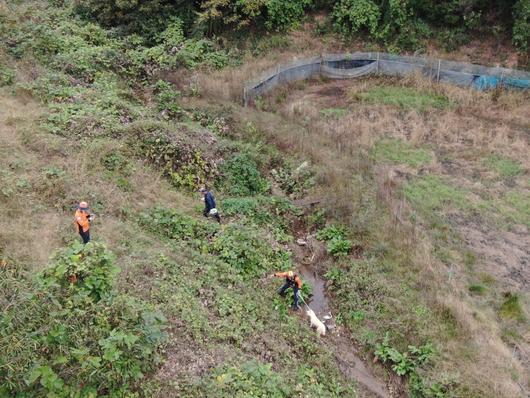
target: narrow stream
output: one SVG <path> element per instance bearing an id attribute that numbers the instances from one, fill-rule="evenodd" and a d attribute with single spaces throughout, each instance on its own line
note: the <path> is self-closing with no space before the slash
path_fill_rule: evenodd
<path id="1" fill-rule="evenodd" d="M 297 269 L 303 281 L 312 285 L 312 296 L 304 299 L 320 320 L 324 321 L 328 326 L 332 326 L 324 338 L 326 341 L 324 343 L 333 351 L 340 370 L 347 378 L 354 380 L 359 384 L 358 392 L 360 397 L 375 397 L 390 398 L 391 396 L 385 383 L 378 379 L 359 356 L 356 348 L 352 341 L 344 333 L 340 333 L 334 326 L 334 318 L 325 322 L 324 315 L 330 315 L 330 308 L 325 290 L 326 282 L 317 272 L 314 262 L 308 259 L 309 248 L 299 247 L 293 247 L 294 259 L 297 264 Z"/>
<path id="2" fill-rule="evenodd" d="M 303 281 L 309 283 L 312 287 L 312 296 L 308 299 L 304 297 L 307 303 L 317 316 L 318 318 L 322 320 L 323 316 L 329 314 L 329 306 L 325 294 L 325 281 L 321 278 L 318 275 L 309 265 L 299 265 L 298 270 Z"/>

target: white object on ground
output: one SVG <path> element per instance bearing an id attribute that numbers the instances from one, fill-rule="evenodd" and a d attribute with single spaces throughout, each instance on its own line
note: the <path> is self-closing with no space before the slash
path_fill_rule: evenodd
<path id="1" fill-rule="evenodd" d="M 210 215 L 214 215 L 218 214 L 218 212 L 216 208 L 212 208 L 209 212 Z"/>
<path id="2" fill-rule="evenodd" d="M 311 310 L 307 305 L 306 313 L 310 319 L 311 323 L 311 327 L 315 327 L 317 332 L 321 336 L 325 336 L 326 332 L 326 328 L 323 322 L 321 322 L 315 314 L 313 310 Z"/>

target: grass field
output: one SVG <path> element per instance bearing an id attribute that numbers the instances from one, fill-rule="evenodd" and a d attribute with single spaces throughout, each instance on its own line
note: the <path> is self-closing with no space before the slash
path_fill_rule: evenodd
<path id="1" fill-rule="evenodd" d="M 187 50 L 184 67 L 160 69 L 148 48 L 134 45 L 109 30 L 74 17 L 70 6 L 34 1 L 0 6 L 0 155 L 0 310 L 0 396 L 35 397 L 357 397 L 524 397 L 529 389 L 530 346 L 528 341 L 530 217 L 529 151 L 530 99 L 527 92 L 476 92 L 416 79 L 371 78 L 347 81 L 309 81 L 278 89 L 249 109 L 240 105 L 243 82 L 261 71 L 294 56 L 301 57 L 341 45 L 297 30 L 286 41 L 279 35 L 268 36 L 237 60 L 221 50 Z M 271 276 L 272 272 L 294 268 L 306 273 L 305 298 L 313 290 L 316 303 L 333 314 L 326 338 L 318 338 L 304 315 L 289 310 L 290 299 L 276 295 L 283 281 Z M 92 228 L 93 243 L 83 248 L 71 222 L 75 205 L 84 198 L 97 216 Z M 223 224 L 204 218 L 197 187 L 208 184 L 216 195 Z"/>

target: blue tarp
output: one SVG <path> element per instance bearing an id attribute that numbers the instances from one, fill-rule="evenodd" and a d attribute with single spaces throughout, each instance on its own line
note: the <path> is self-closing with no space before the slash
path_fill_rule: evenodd
<path id="1" fill-rule="evenodd" d="M 510 88 L 525 89 L 530 89 L 530 79 L 524 79 L 510 78 L 506 77 L 501 79 L 501 78 L 497 76 L 485 75 L 477 75 L 474 79 L 472 84 L 476 89 L 483 90 L 493 89 L 499 86 L 502 86 Z"/>

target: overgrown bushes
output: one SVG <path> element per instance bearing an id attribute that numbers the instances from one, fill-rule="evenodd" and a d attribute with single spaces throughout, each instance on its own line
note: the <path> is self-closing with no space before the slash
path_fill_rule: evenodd
<path id="1" fill-rule="evenodd" d="M 522 53 L 526 52 L 530 36 L 528 26 L 530 19 L 530 2 L 526 0 L 510 0 L 498 3 L 473 0 L 463 2 L 455 0 L 447 0 L 434 3 L 422 0 L 392 0 L 381 2 L 375 2 L 371 0 L 342 0 L 333 6 L 332 16 L 336 29 L 346 36 L 361 34 L 366 34 L 375 41 L 383 42 L 392 50 L 412 50 L 426 45 L 426 40 L 432 36 L 434 30 L 439 30 L 443 45 L 454 45 L 457 40 L 451 40 L 452 43 L 443 43 L 443 37 L 451 36 L 463 43 L 467 34 L 480 32 L 483 28 L 483 23 L 493 15 L 497 17 L 498 29 L 504 29 L 509 36 L 510 29 L 513 42 Z"/>
<path id="2" fill-rule="evenodd" d="M 217 165 L 204 157 L 199 149 L 187 139 L 185 135 L 178 131 L 170 132 L 170 126 L 156 121 L 133 123 L 126 128 L 130 141 L 130 146 L 135 154 L 147 160 L 167 176 L 175 186 L 192 189 L 196 188 L 217 175 Z"/>
<path id="3" fill-rule="evenodd" d="M 217 230 L 217 225 L 210 223 L 199 223 L 196 219 L 173 210 L 161 208 L 155 208 L 140 215 L 139 221 L 141 225 L 150 231 L 164 236 L 168 238 L 176 240 L 199 241 L 204 240 L 214 235 Z"/>
<path id="4" fill-rule="evenodd" d="M 90 243 L 86 246 L 76 243 L 61 251 L 55 258 L 51 266 L 43 271 L 36 281 L 18 276 L 9 268 L 0 268 L 1 305 L 5 310 L 0 320 L 0 344 L 3 348 L 0 354 L 0 394 L 7 396 L 92 397 L 104 394 L 110 397 L 129 396 L 133 388 L 158 361 L 157 348 L 164 337 L 165 318 L 156 310 L 142 301 L 113 291 L 115 269 L 111 256 L 101 244 Z"/>
<path id="5" fill-rule="evenodd" d="M 317 239 L 322 240 L 327 242 L 327 251 L 335 257 L 340 257 L 344 256 L 348 254 L 352 248 L 352 242 L 347 239 L 347 231 L 343 227 L 334 225 L 330 225 L 322 229 L 317 232 Z"/>
<path id="6" fill-rule="evenodd" d="M 223 178 L 219 184 L 228 194 L 236 196 L 250 196 L 267 192 L 270 186 L 267 180 L 263 177 L 258 169 L 255 161 L 247 153 L 241 153 L 234 156 L 223 163 L 220 168 Z"/>
<path id="7" fill-rule="evenodd" d="M 290 257 L 288 253 L 278 248 L 274 248 L 266 235 L 252 227 L 236 224 L 230 224 L 221 233 L 217 235 L 213 242 L 212 249 L 221 259 L 229 264 L 237 271 L 249 277 L 254 276 L 261 276 L 265 271 L 269 272 L 275 270 L 286 269 L 291 267 Z"/>

